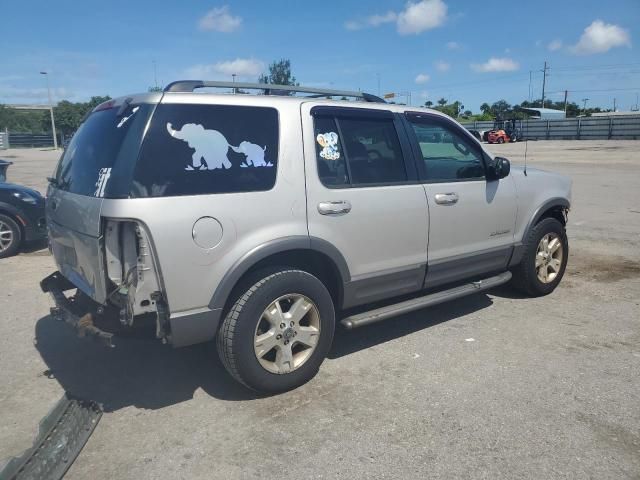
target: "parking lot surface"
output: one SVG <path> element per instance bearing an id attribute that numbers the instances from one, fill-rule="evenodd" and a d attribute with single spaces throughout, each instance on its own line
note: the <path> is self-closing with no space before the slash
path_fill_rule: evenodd
<path id="1" fill-rule="evenodd" d="M 505 287 L 352 331 L 338 329 L 330 355 L 313 381 L 295 391 L 271 397 L 257 397 L 233 382 L 221 366 L 212 343 L 174 350 L 157 342 L 129 339 L 110 350 L 82 338 L 48 316 L 50 301 L 38 288 L 38 281 L 56 268 L 47 250 L 37 245 L 16 257 L 0 260 L 0 419 L 0 460 L 17 455 L 31 445 L 38 423 L 65 391 L 103 404 L 106 414 L 65 478 L 186 478 L 190 479 L 281 478 L 596 478 L 640 478 L 640 141 L 543 141 L 527 143 L 528 165 L 571 175 L 575 186 L 568 228 L 570 255 L 567 273 L 556 292 L 544 298 L 528 299 Z M 0 154 L 13 162 L 8 179 L 43 190 L 59 154 L 51 151 L 11 150 Z M 525 143 L 487 146 L 492 151 L 522 165 Z"/>

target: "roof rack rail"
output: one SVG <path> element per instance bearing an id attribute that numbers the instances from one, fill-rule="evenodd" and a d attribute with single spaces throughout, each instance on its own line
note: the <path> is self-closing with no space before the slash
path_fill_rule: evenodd
<path id="1" fill-rule="evenodd" d="M 385 100 L 374 95 L 363 92 L 323 89 L 308 87 L 285 85 L 252 83 L 191 80 L 179 80 L 169 84 L 164 88 L 164 92 L 192 92 L 198 88 L 227 88 L 257 90 L 262 90 L 265 95 L 280 95 L 291 92 L 305 93 L 314 94 L 315 97 L 334 96 L 362 98 L 364 101 L 376 103 L 386 103 Z"/>

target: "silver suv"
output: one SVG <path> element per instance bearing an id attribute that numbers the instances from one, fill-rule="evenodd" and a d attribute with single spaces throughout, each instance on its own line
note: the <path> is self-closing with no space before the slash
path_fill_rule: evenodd
<path id="1" fill-rule="evenodd" d="M 177 347 L 216 339 L 219 355 L 231 376 L 256 391 L 279 392 L 299 386 L 314 376 L 330 348 L 337 318 L 345 328 L 351 329 L 510 282 L 530 296 L 552 293 L 564 274 L 568 256 L 566 217 L 570 205 L 571 181 L 564 176 L 532 169 L 511 168 L 508 159 L 493 156 L 470 134 L 451 118 L 432 110 L 390 104 L 365 93 L 258 84 L 182 81 L 170 84 L 163 92 L 124 97 L 101 104 L 85 119 L 60 160 L 48 190 L 47 213 L 51 249 L 60 270 L 41 281 L 42 290 L 52 293 L 57 305 L 52 313 L 110 344 L 114 334 L 152 321 L 158 338 Z M 232 89 L 231 94 L 193 93 L 203 87 Z M 261 95 L 240 94 L 253 89 Z"/>

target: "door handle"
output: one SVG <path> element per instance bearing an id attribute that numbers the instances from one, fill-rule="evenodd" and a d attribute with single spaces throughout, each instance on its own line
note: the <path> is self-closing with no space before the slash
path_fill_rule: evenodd
<path id="1" fill-rule="evenodd" d="M 452 205 L 457 203 L 459 199 L 458 194 L 451 192 L 449 193 L 443 193 L 435 194 L 435 203 L 442 205 Z"/>
<path id="2" fill-rule="evenodd" d="M 323 215 L 336 215 L 345 214 L 350 212 L 352 207 L 350 202 L 345 200 L 335 201 L 320 202 L 318 205 L 318 212 Z"/>

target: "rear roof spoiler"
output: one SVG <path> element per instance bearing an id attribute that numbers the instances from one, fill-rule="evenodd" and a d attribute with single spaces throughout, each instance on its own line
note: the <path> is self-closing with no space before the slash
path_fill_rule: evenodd
<path id="1" fill-rule="evenodd" d="M 308 87 L 285 85 L 233 82 L 210 81 L 194 80 L 182 80 L 172 82 L 165 87 L 164 92 L 192 92 L 196 89 L 201 88 L 227 88 L 253 90 L 262 90 L 265 95 L 286 95 L 289 93 L 301 93 L 312 94 L 312 98 L 316 98 L 328 96 L 350 97 L 362 99 L 367 102 L 378 103 L 387 103 L 382 98 L 364 92 L 360 92 L 341 90 L 323 89 Z"/>

